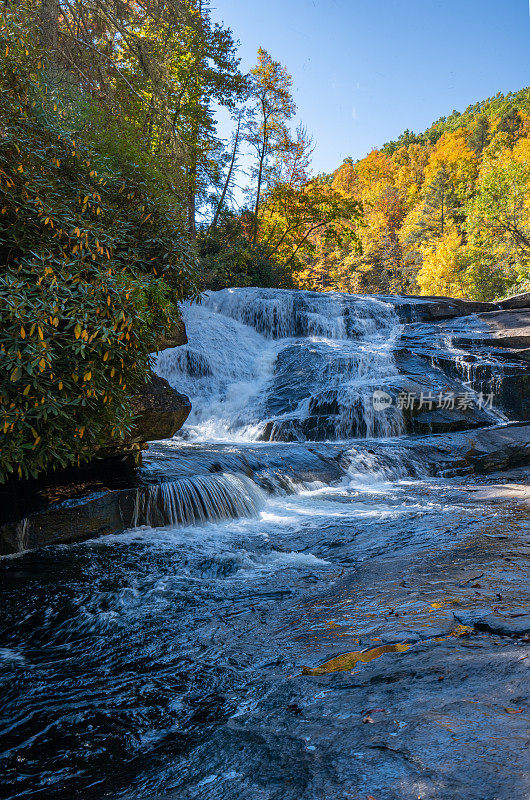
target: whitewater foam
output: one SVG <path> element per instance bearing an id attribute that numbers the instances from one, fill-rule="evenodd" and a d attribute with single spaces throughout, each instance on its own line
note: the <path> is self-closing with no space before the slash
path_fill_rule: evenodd
<path id="1" fill-rule="evenodd" d="M 394 344 L 402 329 L 392 305 L 375 298 L 269 289 L 228 289 L 204 294 L 201 304 L 187 304 L 183 310 L 189 341 L 187 345 L 161 352 L 156 358 L 156 371 L 172 385 L 190 396 L 192 411 L 182 436 L 191 441 L 231 441 L 336 439 L 399 436 L 403 428 L 401 411 L 394 405 L 383 411 L 374 409 L 373 394 L 398 374 L 393 355 Z"/>

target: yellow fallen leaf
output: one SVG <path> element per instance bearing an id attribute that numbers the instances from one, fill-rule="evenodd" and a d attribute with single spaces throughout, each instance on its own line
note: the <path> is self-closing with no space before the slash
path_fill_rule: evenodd
<path id="1" fill-rule="evenodd" d="M 473 628 L 465 625 L 459 624 L 451 633 L 452 636 L 460 637 L 469 635 L 473 632 Z"/>
<path id="2" fill-rule="evenodd" d="M 302 674 L 315 676 L 322 675 L 334 672 L 344 671 L 353 669 L 357 663 L 367 663 L 387 653 L 401 653 L 405 652 L 410 648 L 409 644 L 400 644 L 384 645 L 368 650 L 347 653 L 336 657 L 314 668 L 306 667 L 302 667 Z"/>

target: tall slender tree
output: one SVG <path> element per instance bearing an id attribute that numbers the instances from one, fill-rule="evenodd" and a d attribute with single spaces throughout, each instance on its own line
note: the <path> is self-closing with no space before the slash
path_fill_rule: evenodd
<path id="1" fill-rule="evenodd" d="M 42 46 L 51 53 L 56 52 L 56 60 L 90 98 L 114 117 L 117 112 L 127 121 L 146 150 L 167 163 L 167 178 L 180 202 L 189 233 L 194 237 L 196 213 L 217 173 L 216 165 L 221 145 L 216 132 L 216 109 L 221 106 L 232 109 L 246 90 L 248 80 L 240 73 L 235 43 L 230 30 L 212 21 L 207 0 L 142 0 L 134 3 L 121 0 L 39 0 L 40 10 Z"/>
<path id="2" fill-rule="evenodd" d="M 227 196 L 229 192 L 235 168 L 240 138 L 243 112 L 241 110 L 237 117 L 237 123 L 233 139 L 231 154 L 227 171 L 218 200 L 215 205 L 214 215 L 208 229 L 209 232 L 214 231 L 216 229 L 219 218 L 223 210 Z"/>
<path id="3" fill-rule="evenodd" d="M 257 241 L 259 229 L 259 216 L 265 187 L 270 185 L 279 154 L 284 152 L 290 140 L 287 124 L 296 112 L 296 106 L 292 97 L 292 79 L 284 67 L 278 61 L 274 61 L 267 51 L 261 48 L 258 52 L 258 63 L 251 72 L 251 91 L 254 104 L 254 113 L 249 117 L 246 134 L 246 139 L 256 155 L 256 163 L 254 168 L 253 241 Z"/>

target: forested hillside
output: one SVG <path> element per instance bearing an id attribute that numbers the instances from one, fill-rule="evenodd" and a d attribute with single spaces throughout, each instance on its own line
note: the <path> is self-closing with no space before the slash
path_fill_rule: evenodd
<path id="1" fill-rule="evenodd" d="M 246 147 L 255 155 L 254 166 L 246 185 L 248 204 L 237 212 L 231 211 L 225 193 L 221 193 L 222 210 L 199 233 L 203 286 L 217 288 L 229 285 L 293 286 L 323 291 L 339 290 L 357 293 L 405 293 L 438 294 L 486 301 L 527 288 L 530 274 L 530 89 L 495 97 L 438 120 L 421 135 L 408 131 L 355 163 L 349 158 L 331 175 L 311 175 L 312 140 L 302 125 L 293 131 L 290 123 L 295 111 L 291 93 L 292 79 L 265 51 L 260 51 L 258 65 L 250 75 L 250 92 L 239 112 L 233 154 Z M 226 186 L 238 180 L 232 159 L 227 172 Z"/>
<path id="2" fill-rule="evenodd" d="M 348 158 L 328 179 L 330 188 L 359 203 L 362 213 L 354 228 L 360 240 L 340 247 L 331 246 L 324 236 L 316 238 L 316 253 L 307 259 L 297 276 L 297 283 L 305 288 L 338 289 L 355 292 L 416 292 L 487 300 L 528 287 L 530 263 L 530 88 L 506 96 L 500 95 L 440 119 L 421 135 L 406 131 L 398 140 L 373 151 L 356 163 Z"/>

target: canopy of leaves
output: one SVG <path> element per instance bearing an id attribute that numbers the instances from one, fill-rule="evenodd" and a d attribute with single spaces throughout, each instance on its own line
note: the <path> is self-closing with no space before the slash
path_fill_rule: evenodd
<path id="1" fill-rule="evenodd" d="M 167 331 L 178 312 L 178 301 L 196 294 L 195 254 L 183 230 L 181 209 L 150 158 L 132 158 L 138 149 L 124 121 L 105 119 L 106 138 L 101 132 L 103 110 L 84 94 L 74 100 L 70 91 L 50 86 L 45 66 L 40 60 L 33 18 L 19 8 L 2 13 L 0 35 L 0 352 L 2 382 L 0 388 L 0 482 L 14 473 L 26 477 L 89 457 L 103 440 L 124 435 L 133 423 L 128 398 L 146 379 L 158 337 Z"/>

